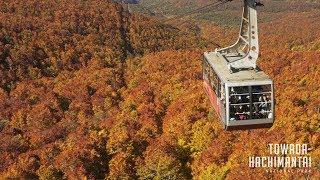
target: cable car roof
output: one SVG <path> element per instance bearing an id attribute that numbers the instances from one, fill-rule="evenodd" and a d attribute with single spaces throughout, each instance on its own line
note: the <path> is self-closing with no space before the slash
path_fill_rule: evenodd
<path id="1" fill-rule="evenodd" d="M 210 52 L 208 53 L 204 53 L 204 56 L 210 64 L 210 65 L 214 70 L 221 80 L 226 83 L 228 82 L 232 82 L 251 81 L 260 81 L 271 80 L 268 75 L 267 75 L 262 71 L 248 70 L 250 69 L 244 70 L 239 70 L 241 71 L 231 73 L 228 68 L 227 62 L 223 57 L 217 56 L 215 52 Z"/>

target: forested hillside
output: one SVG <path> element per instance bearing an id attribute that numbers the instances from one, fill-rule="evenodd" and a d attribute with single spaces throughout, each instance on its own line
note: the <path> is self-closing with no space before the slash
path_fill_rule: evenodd
<path id="1" fill-rule="evenodd" d="M 198 22 L 200 33 L 173 26 L 140 14 L 127 12 L 121 6 L 110 1 L 92 0 L 51 1 L 47 0 L 26 0 L 9 1 L 5 0 L 0 3 L 0 178 L 62 179 L 105 179 L 218 179 L 222 178 L 233 179 L 240 177 L 248 179 L 310 178 L 317 179 L 320 175 L 320 113 L 320 79 L 320 31 L 319 12 L 285 12 L 277 19 L 271 19 L 261 24 L 261 34 L 262 50 L 259 62 L 261 67 L 275 82 L 277 104 L 276 109 L 276 123 L 271 129 L 225 132 L 222 127 L 203 90 L 202 83 L 201 56 L 203 52 L 214 47 L 211 42 L 226 45 L 232 41 L 231 35 L 237 35 L 237 28 L 226 29 L 213 23 Z M 300 173 L 266 172 L 262 169 L 250 169 L 247 164 L 247 156 L 257 154 L 262 155 L 268 153 L 268 143 L 307 143 L 312 149 L 310 153 L 313 159 L 312 172 L 307 174 Z"/>

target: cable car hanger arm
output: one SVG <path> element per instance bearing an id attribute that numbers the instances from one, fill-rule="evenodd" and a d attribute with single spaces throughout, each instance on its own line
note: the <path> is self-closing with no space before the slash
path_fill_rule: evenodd
<path id="1" fill-rule="evenodd" d="M 227 62 L 229 71 L 232 73 L 236 70 L 247 69 L 258 69 L 256 64 L 259 54 L 258 30 L 257 13 L 256 7 L 261 6 L 265 6 L 258 0 L 243 0 L 243 14 L 242 14 L 240 31 L 238 39 L 234 45 L 224 48 L 215 50 L 216 55 L 224 58 Z M 198 13 L 209 8 L 215 7 L 234 0 L 218 0 L 208 4 L 204 6 L 190 11 L 184 14 L 165 20 L 164 22 L 180 19 L 182 17 L 187 16 L 191 14 Z"/>
<path id="2" fill-rule="evenodd" d="M 258 0 L 244 0 L 243 3 L 244 3 L 239 35 L 238 39 L 234 45 L 224 48 L 215 50 L 216 55 L 224 58 L 227 62 L 230 72 L 234 72 L 235 70 L 248 69 L 257 69 L 256 63 L 259 56 L 259 50 L 258 31 L 257 12 L 256 7 L 264 5 Z"/>

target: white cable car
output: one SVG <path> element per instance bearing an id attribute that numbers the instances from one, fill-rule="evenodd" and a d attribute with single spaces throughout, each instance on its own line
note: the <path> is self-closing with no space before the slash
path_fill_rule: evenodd
<path id="1" fill-rule="evenodd" d="M 216 50 L 212 52 L 208 52 L 204 53 L 203 64 L 203 72 L 204 86 L 211 103 L 219 115 L 226 130 L 237 129 L 247 129 L 265 127 L 271 127 L 274 121 L 274 100 L 273 81 L 262 71 L 257 67 L 256 63 L 259 53 L 257 18 L 257 14 L 256 7 L 262 4 L 256 0 L 244 0 L 244 5 L 241 26 L 238 40 L 235 44 L 229 47 Z"/>

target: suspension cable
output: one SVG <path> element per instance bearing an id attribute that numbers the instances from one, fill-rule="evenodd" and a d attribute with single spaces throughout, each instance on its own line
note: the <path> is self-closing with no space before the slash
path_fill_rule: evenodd
<path id="1" fill-rule="evenodd" d="M 228 2 L 234 1 L 232 0 L 219 0 L 201 7 L 190 11 L 180 15 L 173 17 L 167 19 L 162 22 L 168 22 L 173 20 L 182 19 L 180 18 L 185 17 L 193 14 L 198 13 L 204 10 L 207 10 L 211 8 L 219 6 Z"/>
<path id="2" fill-rule="evenodd" d="M 216 6 L 212 6 L 209 8 L 204 9 L 202 12 L 202 13 L 215 12 L 216 10 L 217 9 L 212 9 L 217 7 L 223 4 L 217 4 Z M 189 20 L 186 19 L 184 20 L 183 20 L 176 24 L 177 26 L 178 24 L 178 26 L 183 24 L 187 22 Z M 202 15 L 200 14 L 194 14 L 196 15 L 192 18 L 196 18 Z"/>
<path id="3" fill-rule="evenodd" d="M 150 15 L 156 15 L 155 11 L 152 10 L 140 4 L 134 4 L 139 7 L 145 11 Z"/>

